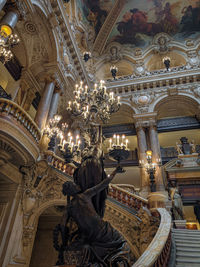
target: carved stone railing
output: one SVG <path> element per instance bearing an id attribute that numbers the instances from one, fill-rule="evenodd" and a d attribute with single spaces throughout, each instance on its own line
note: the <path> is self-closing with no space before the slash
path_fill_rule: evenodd
<path id="1" fill-rule="evenodd" d="M 36 124 L 28 114 L 17 104 L 10 100 L 4 98 L 0 98 L 0 115 L 1 117 L 5 117 L 7 116 L 15 120 L 21 124 L 31 135 L 35 140 L 38 143 L 41 137 L 41 133 L 37 125 Z"/>
<path id="2" fill-rule="evenodd" d="M 171 217 L 167 210 L 162 208 L 158 208 L 157 211 L 159 212 L 160 216 L 160 225 L 158 230 L 152 241 L 148 247 L 132 267 L 167 267 L 168 261 L 169 261 L 171 245 Z"/>
<path id="3" fill-rule="evenodd" d="M 48 164 L 52 166 L 56 169 L 70 176 L 72 176 L 75 169 L 75 168 L 72 164 L 68 163 L 65 163 L 64 159 L 63 159 L 58 156 L 54 154 L 55 153 L 51 151 L 48 151 L 44 152 L 44 158 L 47 160 Z"/>
<path id="4" fill-rule="evenodd" d="M 172 86 L 188 84 L 195 83 L 200 80 L 200 73 L 199 75 L 200 66 L 192 67 L 186 70 L 186 66 L 182 66 L 184 67 L 179 67 L 172 68 L 170 72 L 168 72 L 165 70 L 158 70 L 151 72 L 146 72 L 145 74 L 137 75 L 133 74 L 128 76 L 120 77 L 118 79 L 112 80 L 113 79 L 108 80 L 106 85 L 108 89 L 112 89 L 116 94 L 122 94 L 134 91 L 146 90 L 152 88 L 150 89 L 157 88 L 164 88 Z"/>
<path id="5" fill-rule="evenodd" d="M 133 194 L 139 195 L 139 191 L 140 189 L 135 187 L 134 185 L 128 184 L 116 184 L 117 187 L 118 185 L 118 187 L 127 191 Z"/>
<path id="6" fill-rule="evenodd" d="M 148 205 L 148 201 L 145 199 L 135 194 L 128 192 L 128 191 L 121 188 L 116 185 L 112 184 L 110 184 L 109 189 L 109 196 L 114 199 L 125 205 L 130 208 L 132 208 L 137 211 L 143 206 L 143 207 L 147 207 Z"/>

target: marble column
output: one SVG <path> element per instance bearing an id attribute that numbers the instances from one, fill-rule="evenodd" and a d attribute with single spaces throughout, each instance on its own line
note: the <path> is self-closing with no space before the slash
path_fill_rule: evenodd
<path id="1" fill-rule="evenodd" d="M 49 110 L 48 118 L 47 121 L 48 121 L 53 118 L 54 115 L 57 114 L 58 105 L 60 96 L 60 91 L 57 89 L 55 89 L 55 90 L 52 97 L 51 104 Z"/>
<path id="2" fill-rule="evenodd" d="M 146 163 L 146 155 L 147 145 L 145 132 L 145 128 L 141 126 L 139 126 L 136 128 L 137 134 L 138 152 L 138 154 L 139 160 L 142 165 L 145 163 Z M 148 195 L 149 189 L 149 180 L 148 176 L 144 167 L 141 167 L 140 169 L 141 187 L 141 195 L 145 197 Z"/>
<path id="3" fill-rule="evenodd" d="M 2 10 L 7 1 L 8 0 L 0 0 L 0 12 Z"/>
<path id="4" fill-rule="evenodd" d="M 10 10 L 12 11 L 8 11 L 4 16 L 1 21 L 1 26 L 2 24 L 7 25 L 12 29 L 14 29 L 14 28 L 16 25 L 18 21 L 19 15 L 18 17 L 18 12 L 14 10 Z"/>
<path id="5" fill-rule="evenodd" d="M 49 112 L 51 102 L 54 90 L 55 85 L 53 81 L 47 81 L 45 86 L 44 91 L 39 104 L 37 112 L 35 117 L 35 121 L 38 126 L 41 130 L 45 127 L 47 120 L 47 119 Z"/>
<path id="6" fill-rule="evenodd" d="M 155 175 L 156 191 L 163 191 L 165 190 L 163 180 L 162 169 L 159 165 L 159 160 L 161 160 L 161 156 L 160 147 L 159 143 L 157 130 L 156 125 L 151 123 L 149 127 L 149 132 L 150 142 L 152 153 L 152 161 L 153 163 L 157 163 Z"/>

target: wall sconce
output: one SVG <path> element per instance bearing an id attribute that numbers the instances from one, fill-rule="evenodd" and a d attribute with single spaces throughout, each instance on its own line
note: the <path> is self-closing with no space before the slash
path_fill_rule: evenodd
<path id="1" fill-rule="evenodd" d="M 114 79 L 115 81 L 116 77 L 116 76 L 118 69 L 115 65 L 110 67 L 110 71 L 112 75 L 112 76 Z"/>
<path id="2" fill-rule="evenodd" d="M 86 51 L 86 52 L 83 53 L 83 59 L 86 63 L 91 57 L 91 53 Z"/>
<path id="3" fill-rule="evenodd" d="M 170 67 L 170 62 L 171 62 L 169 57 L 164 57 L 163 60 L 163 62 L 167 70 L 168 72 Z"/>

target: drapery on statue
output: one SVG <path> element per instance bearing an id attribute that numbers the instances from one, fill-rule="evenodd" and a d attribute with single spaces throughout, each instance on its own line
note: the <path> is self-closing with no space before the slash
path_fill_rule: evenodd
<path id="1" fill-rule="evenodd" d="M 82 154 L 82 158 L 83 158 L 82 162 L 79 168 L 76 169 L 73 176 L 74 180 L 75 183 L 80 186 L 81 191 L 83 192 L 87 189 L 92 187 L 98 184 L 106 178 L 106 174 L 104 170 L 104 166 L 103 161 L 101 146 L 100 144 L 96 144 L 98 145 L 94 146 L 89 150 L 85 149 Z M 106 188 L 97 194 L 92 197 L 92 202 L 96 211 L 99 216 L 103 218 L 105 209 L 105 201 L 107 197 L 107 188 Z"/>
<path id="2" fill-rule="evenodd" d="M 91 199 L 97 195 L 108 187 L 108 185 L 114 177 L 117 171 L 117 168 L 110 176 L 105 178 L 103 181 L 96 185 L 83 191 L 78 185 L 72 182 L 65 182 L 63 185 L 63 194 L 72 197 L 71 201 L 68 199 L 66 211 L 66 225 L 68 225 L 69 220 L 73 219 L 76 223 L 79 229 L 73 233 L 70 233 L 70 229 L 68 229 L 68 240 L 66 250 L 69 251 L 82 251 L 82 259 L 78 266 L 106 266 L 104 267 L 113 266 L 129 266 L 129 248 L 126 242 L 119 232 L 113 228 L 110 224 L 102 219 L 95 209 Z"/>
<path id="3" fill-rule="evenodd" d="M 172 202 L 172 211 L 174 219 L 175 220 L 184 220 L 183 207 L 181 196 L 179 193 L 179 191 L 177 187 L 176 188 L 176 184 L 175 181 L 171 181 L 170 194 L 170 195 Z"/>

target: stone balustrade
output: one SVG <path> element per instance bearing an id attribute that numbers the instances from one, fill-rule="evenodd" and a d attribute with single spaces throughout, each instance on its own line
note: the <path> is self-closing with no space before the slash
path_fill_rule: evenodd
<path id="1" fill-rule="evenodd" d="M 15 120 L 15 121 L 20 123 L 31 135 L 37 143 L 38 143 L 41 137 L 41 133 L 37 125 L 36 124 L 28 114 L 17 104 L 10 100 L 4 98 L 0 98 L 0 116 L 4 118 L 7 117 L 8 117 Z"/>
<path id="2" fill-rule="evenodd" d="M 178 67 L 172 68 L 170 72 L 165 70 L 158 70 L 150 72 L 146 72 L 143 74 L 137 75 L 135 74 L 127 76 L 119 77 L 115 80 L 109 79 L 106 85 L 108 89 L 112 89 L 116 94 L 122 94 L 130 92 L 150 89 L 171 87 L 179 85 L 189 84 L 197 82 L 200 80 L 199 69 L 200 71 L 200 66 L 190 67 L 185 74 L 186 66 L 181 66 L 183 67 Z"/>
<path id="3" fill-rule="evenodd" d="M 75 168 L 72 164 L 68 163 L 65 163 L 64 159 L 63 159 L 58 156 L 54 154 L 55 153 L 51 151 L 48 151 L 44 152 L 44 158 L 47 160 L 48 164 L 52 166 L 56 169 L 70 176 L 72 176 L 75 169 Z"/>
<path id="4" fill-rule="evenodd" d="M 128 192 L 128 191 L 121 188 L 116 185 L 112 184 L 110 184 L 109 189 L 109 196 L 114 199 L 124 204 L 130 208 L 134 208 L 137 212 L 143 205 L 143 207 L 147 207 L 148 203 L 149 202 L 145 199 L 135 194 Z"/>
<path id="5" fill-rule="evenodd" d="M 167 210 L 162 208 L 158 208 L 157 211 L 159 212 L 160 216 L 160 225 L 158 230 L 152 241 L 148 247 L 145 251 L 136 262 L 137 263 L 134 263 L 132 267 L 167 267 L 168 261 L 169 261 L 171 245 L 171 217 Z"/>

